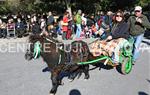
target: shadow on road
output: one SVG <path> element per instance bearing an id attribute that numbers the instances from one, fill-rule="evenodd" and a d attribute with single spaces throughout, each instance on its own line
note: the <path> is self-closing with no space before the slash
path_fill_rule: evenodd
<path id="1" fill-rule="evenodd" d="M 150 45 L 150 42 L 145 41 L 141 41 L 144 43 L 148 45 Z"/>
<path id="2" fill-rule="evenodd" d="M 52 70 L 48 67 L 44 67 L 46 68 L 42 69 L 42 72 L 50 72 Z"/>
<path id="3" fill-rule="evenodd" d="M 94 67 L 90 69 L 90 71 L 94 70 L 98 68 L 99 68 L 100 71 L 101 69 L 101 68 L 106 70 L 110 70 L 114 68 L 113 67 L 108 65 L 104 65 L 104 63 L 100 62 L 98 63 L 97 63 L 93 65 Z"/>
<path id="4" fill-rule="evenodd" d="M 146 30 L 144 36 L 146 39 L 150 39 L 150 30 Z"/>
<path id="5" fill-rule="evenodd" d="M 150 84 L 150 80 L 148 79 L 147 80 Z"/>
<path id="6" fill-rule="evenodd" d="M 70 95 L 81 95 L 80 91 L 76 89 L 74 89 L 70 91 L 69 94 Z"/>
<path id="7" fill-rule="evenodd" d="M 147 93 L 143 92 L 140 91 L 138 94 L 139 95 L 149 95 Z"/>

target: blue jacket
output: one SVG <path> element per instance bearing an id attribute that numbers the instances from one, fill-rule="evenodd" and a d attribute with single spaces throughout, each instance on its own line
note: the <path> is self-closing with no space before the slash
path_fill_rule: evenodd
<path id="1" fill-rule="evenodd" d="M 25 27 L 24 23 L 22 22 L 19 23 L 18 21 L 15 26 L 17 30 L 18 29 L 24 29 Z"/>

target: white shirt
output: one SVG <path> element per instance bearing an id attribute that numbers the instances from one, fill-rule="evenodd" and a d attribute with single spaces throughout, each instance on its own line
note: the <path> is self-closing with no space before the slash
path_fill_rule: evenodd
<path id="1" fill-rule="evenodd" d="M 87 18 L 86 18 L 83 16 L 81 17 L 82 21 L 82 25 L 86 25 L 87 23 Z"/>

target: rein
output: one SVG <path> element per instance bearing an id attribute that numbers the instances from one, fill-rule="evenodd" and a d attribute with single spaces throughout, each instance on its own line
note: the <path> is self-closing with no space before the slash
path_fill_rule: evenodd
<path id="1" fill-rule="evenodd" d="M 39 57 L 42 50 L 41 49 L 41 45 L 40 41 L 36 41 L 38 42 L 35 42 L 34 47 L 34 54 L 33 52 L 34 56 L 33 54 L 34 58 L 35 59 L 39 58 Z M 61 62 L 61 59 L 62 55 L 60 53 L 59 55 L 59 59 L 58 64 L 62 63 Z M 46 40 L 55 44 L 57 43 L 53 41 L 48 38 L 45 38 Z"/>
<path id="2" fill-rule="evenodd" d="M 46 37 L 45 38 L 46 40 L 55 44 L 57 44 L 55 42 Z"/>

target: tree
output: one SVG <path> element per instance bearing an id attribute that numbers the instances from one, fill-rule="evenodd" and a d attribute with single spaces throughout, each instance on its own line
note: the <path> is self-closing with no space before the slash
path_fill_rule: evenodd
<path id="1" fill-rule="evenodd" d="M 139 5 L 143 7 L 144 11 L 150 11 L 150 0 L 136 0 L 136 5 Z"/>
<path id="2" fill-rule="evenodd" d="M 16 10 L 29 11 L 37 11 L 41 10 L 43 12 L 51 11 L 55 11 L 59 13 L 64 13 L 64 12 L 67 8 L 69 11 L 71 15 L 72 13 L 72 11 L 77 11 L 79 9 L 83 10 L 86 13 L 94 13 L 100 10 L 106 11 L 111 10 L 111 11 L 115 11 L 119 9 L 128 9 L 130 10 L 134 8 L 134 6 L 139 5 L 141 5 L 143 7 L 150 6 L 150 0 L 5 0 L 9 2 L 11 2 L 7 4 L 0 10 L 5 9 L 7 9 L 13 6 Z M 37 4 L 36 1 L 41 1 L 41 2 Z M 16 3 L 12 4 L 11 4 L 12 1 Z M 7 7 L 7 8 L 5 7 L 6 5 Z M 14 9 L 11 10 L 14 11 Z"/>

